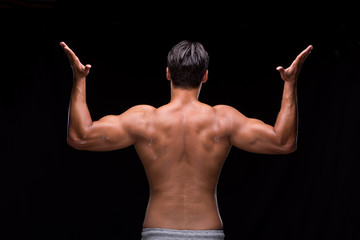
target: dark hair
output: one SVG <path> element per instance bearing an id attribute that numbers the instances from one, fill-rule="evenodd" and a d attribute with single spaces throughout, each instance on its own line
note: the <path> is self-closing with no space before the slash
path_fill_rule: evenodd
<path id="1" fill-rule="evenodd" d="M 167 65 L 172 81 L 174 87 L 177 87 L 187 89 L 195 88 L 199 86 L 207 69 L 208 69 L 209 58 L 208 54 L 200 43 L 196 42 L 190 42 L 185 40 L 175 45 L 169 52 L 167 59 Z"/>

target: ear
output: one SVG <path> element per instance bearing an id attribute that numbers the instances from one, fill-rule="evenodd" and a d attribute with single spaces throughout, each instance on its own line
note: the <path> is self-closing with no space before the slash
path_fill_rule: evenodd
<path id="1" fill-rule="evenodd" d="M 208 70 L 206 70 L 206 71 L 201 82 L 203 83 L 207 82 L 208 78 Z"/>
<path id="2" fill-rule="evenodd" d="M 168 67 L 166 69 L 166 77 L 170 82 L 172 80 L 170 75 Z"/>

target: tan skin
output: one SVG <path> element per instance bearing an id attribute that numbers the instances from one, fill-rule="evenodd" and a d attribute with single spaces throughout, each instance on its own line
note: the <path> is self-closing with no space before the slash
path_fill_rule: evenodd
<path id="1" fill-rule="evenodd" d="M 86 102 L 86 77 L 89 73 L 91 66 L 82 64 L 74 53 L 65 43 L 60 43 L 68 57 L 73 70 L 73 86 L 69 112 L 68 135 L 68 144 L 76 149 L 94 151 L 108 151 L 125 148 L 133 144 L 144 166 L 150 186 L 150 196 L 143 227 L 148 228 L 191 229 L 195 230 L 208 229 L 222 229 L 222 223 L 217 206 L 216 189 L 219 175 L 223 164 L 232 146 L 251 152 L 266 154 L 287 154 L 295 151 L 296 147 L 298 117 L 297 108 L 296 85 L 298 76 L 302 65 L 312 49 L 311 45 L 299 54 L 288 68 L 278 67 L 281 77 L 284 81 L 284 87 L 281 108 L 274 126 L 270 126 L 259 120 L 246 117 L 234 108 L 224 105 L 219 105 L 212 107 L 197 100 L 202 84 L 207 81 L 208 74 L 207 70 L 199 87 L 189 90 L 173 87 L 171 77 L 167 68 L 166 77 L 171 83 L 171 101 L 167 104 L 158 108 L 146 105 L 135 106 L 119 115 L 112 115 L 106 116 L 97 121 L 92 121 Z"/>

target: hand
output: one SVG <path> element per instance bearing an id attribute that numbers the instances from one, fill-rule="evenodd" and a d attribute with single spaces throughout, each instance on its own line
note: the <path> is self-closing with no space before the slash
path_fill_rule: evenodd
<path id="1" fill-rule="evenodd" d="M 74 78 L 85 78 L 89 73 L 91 67 L 92 66 L 88 64 L 84 66 L 80 61 L 79 59 L 75 54 L 64 42 L 60 42 L 60 44 L 63 48 L 70 62 L 71 66 L 73 70 Z"/>
<path id="2" fill-rule="evenodd" d="M 277 67 L 276 70 L 280 72 L 281 78 L 286 82 L 293 82 L 295 83 L 297 79 L 301 69 L 303 63 L 310 53 L 314 46 L 310 45 L 308 47 L 299 54 L 289 67 L 285 69 L 281 66 Z"/>

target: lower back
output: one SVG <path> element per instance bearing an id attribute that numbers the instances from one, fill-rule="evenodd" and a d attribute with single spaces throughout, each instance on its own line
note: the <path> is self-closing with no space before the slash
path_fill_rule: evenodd
<path id="1" fill-rule="evenodd" d="M 179 194 L 173 196 L 166 194 L 153 194 L 152 192 L 149 202 L 145 218 L 144 225 L 145 228 L 162 228 L 186 230 L 222 229 L 222 222 L 218 212 L 217 202 L 215 194 L 193 194 L 190 198 L 183 197 L 179 197 Z"/>

